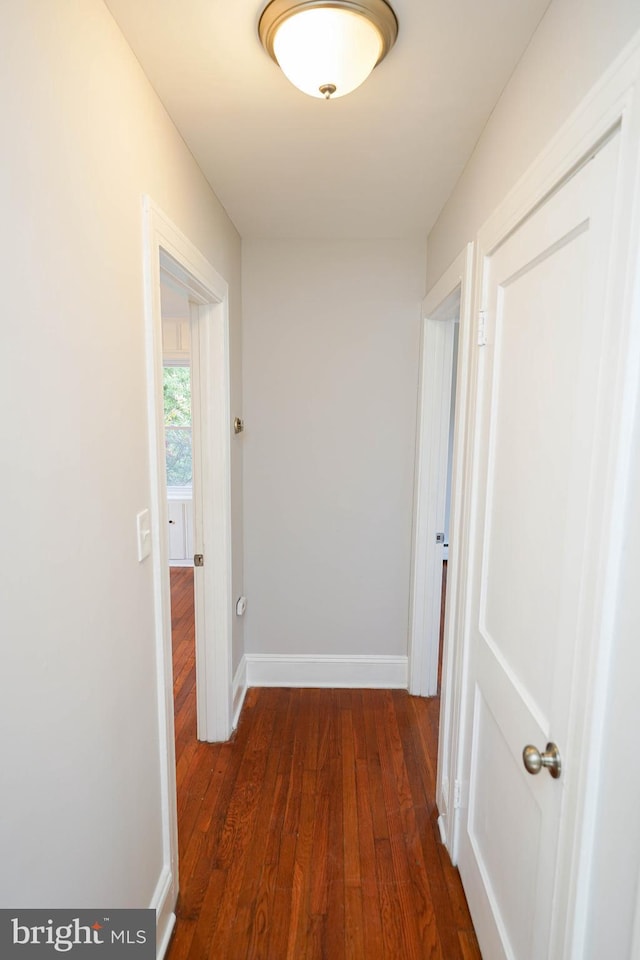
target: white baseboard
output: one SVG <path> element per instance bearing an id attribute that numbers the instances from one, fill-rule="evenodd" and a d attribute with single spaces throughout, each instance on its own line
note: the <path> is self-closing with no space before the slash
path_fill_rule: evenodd
<path id="1" fill-rule="evenodd" d="M 158 930 L 157 935 L 157 939 L 156 954 L 157 960 L 163 960 L 167 951 L 175 924 L 176 920 L 175 912 L 169 914 L 163 931 Z"/>
<path id="2" fill-rule="evenodd" d="M 246 686 L 319 687 L 408 689 L 408 657 L 372 656 L 309 655 L 304 656 L 247 654 L 244 658 L 246 662 Z"/>
<path id="3" fill-rule="evenodd" d="M 440 815 L 437 820 L 437 824 L 439 829 L 440 837 L 442 844 L 447 848 L 447 839 L 446 822 L 444 816 Z"/>
<path id="4" fill-rule="evenodd" d="M 232 716 L 232 730 L 236 729 L 248 687 L 247 680 L 247 658 L 243 655 L 234 677 L 233 682 L 232 695 L 233 699 Z"/>
<path id="5" fill-rule="evenodd" d="M 165 865 L 159 878 L 149 907 L 156 910 L 156 950 L 157 960 L 162 960 L 167 949 L 176 920 L 174 911 L 175 903 L 175 895 L 173 891 L 173 878 L 170 868 Z"/>
<path id="6" fill-rule="evenodd" d="M 169 562 L 170 567 L 193 567 L 193 558 L 187 558 L 185 559 L 170 559 Z"/>

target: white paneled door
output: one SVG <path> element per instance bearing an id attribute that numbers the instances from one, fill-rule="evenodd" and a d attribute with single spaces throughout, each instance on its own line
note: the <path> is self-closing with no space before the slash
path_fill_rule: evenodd
<path id="1" fill-rule="evenodd" d="M 613 137 L 484 259 L 481 279 L 487 343 L 479 348 L 476 457 L 471 552 L 472 578 L 469 695 L 468 812 L 461 834 L 459 866 L 486 960 L 540 960 L 559 955 L 552 946 L 576 844 L 574 832 L 575 786 L 581 760 L 580 711 L 586 711 L 578 678 L 584 675 L 592 590 L 598 559 L 598 501 L 606 480 L 606 457 L 601 457 L 609 401 L 606 386 L 616 357 L 615 330 L 605 321 L 619 137 Z M 525 770 L 522 748 L 531 744 L 543 752 L 550 741 L 558 745 L 563 765 L 559 779 L 544 768 L 535 776 Z"/>

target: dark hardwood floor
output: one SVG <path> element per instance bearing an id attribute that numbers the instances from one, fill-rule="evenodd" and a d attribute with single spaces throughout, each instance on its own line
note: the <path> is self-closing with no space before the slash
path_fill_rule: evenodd
<path id="1" fill-rule="evenodd" d="M 180 894 L 174 935 L 167 956 L 168 960 L 392 960 L 477 960 L 480 955 L 459 878 L 439 840 L 434 797 L 439 702 L 388 690 L 249 689 L 234 739 L 221 745 L 195 742 L 195 691 L 191 570 L 173 569 L 172 574 L 180 875 Z"/>

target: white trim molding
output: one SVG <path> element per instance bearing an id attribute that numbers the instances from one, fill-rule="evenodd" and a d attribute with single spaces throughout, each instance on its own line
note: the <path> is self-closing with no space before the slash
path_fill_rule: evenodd
<path id="1" fill-rule="evenodd" d="M 450 538 L 444 618 L 440 723 L 436 799 L 440 816 L 440 828 L 453 864 L 457 856 L 457 821 L 453 791 L 457 776 L 464 649 L 460 638 L 466 599 L 466 576 L 460 565 L 466 554 L 471 430 L 471 415 L 469 407 L 469 375 L 475 330 L 472 318 L 474 244 L 469 242 L 423 300 L 423 336 L 416 461 L 410 636 L 409 689 L 415 696 L 436 693 L 440 614 L 433 620 L 434 601 L 440 612 L 441 565 L 438 571 L 433 541 L 435 534 L 434 520 L 442 485 L 437 467 L 442 465 L 443 451 L 435 449 L 433 431 L 441 446 L 441 420 L 449 418 L 449 411 L 441 409 L 449 396 L 443 363 L 435 369 L 425 351 L 434 342 L 440 329 L 450 326 L 453 316 L 449 309 L 455 293 L 459 293 L 456 312 L 459 328 L 455 406 L 455 422 L 451 485 Z"/>
<path id="2" fill-rule="evenodd" d="M 408 658 L 403 656 L 293 655 L 270 655 L 246 654 L 246 686 L 353 688 L 407 689 L 408 669 Z"/>
<path id="3" fill-rule="evenodd" d="M 178 893 L 178 853 L 169 552 L 167 516 L 168 508 L 164 440 L 163 357 L 160 278 L 165 272 L 186 291 L 201 339 L 200 355 L 204 373 L 200 380 L 202 393 L 200 407 L 208 441 L 202 453 L 200 496 L 208 508 L 201 510 L 196 548 L 201 553 L 203 540 L 210 545 L 200 585 L 196 587 L 196 652 L 198 735 L 201 740 L 225 740 L 231 733 L 231 535 L 228 292 L 227 284 L 185 236 L 147 196 L 142 199 L 144 249 L 146 370 L 149 435 L 151 554 L 153 573 L 161 795 L 162 799 L 162 873 L 154 898 L 157 915 L 157 940 L 164 951 L 175 919 L 173 912 Z"/>
<path id="4" fill-rule="evenodd" d="M 167 496 L 168 500 L 191 501 L 193 498 L 193 491 L 192 484 L 188 486 L 167 486 Z"/>
<path id="5" fill-rule="evenodd" d="M 156 954 L 157 960 L 163 960 L 167 952 L 171 939 L 176 920 L 175 913 L 170 913 L 170 922 L 165 926 L 164 931 L 158 934 Z"/>
<path id="6" fill-rule="evenodd" d="M 410 651 L 410 688 L 412 695 L 433 696 L 437 694 L 442 582 L 443 574 L 444 544 L 438 540 L 445 528 L 446 496 L 455 328 L 453 320 L 439 320 L 425 313 L 423 321 L 422 360 L 415 506 L 414 555 L 411 614 Z"/>
<path id="7" fill-rule="evenodd" d="M 176 916 L 173 910 L 173 903 L 169 902 L 172 895 L 173 879 L 170 871 L 165 864 L 160 876 L 149 907 L 156 910 L 157 919 L 156 950 L 157 960 L 162 960 L 167 950 L 176 921 Z"/>
<path id="8" fill-rule="evenodd" d="M 165 477 L 162 378 L 163 358 L 160 279 L 164 273 L 187 294 L 190 304 L 192 335 L 192 395 L 194 399 L 194 438 L 199 434 L 208 440 L 194 447 L 194 477 L 202 482 L 193 488 L 195 553 L 206 553 L 205 564 L 195 582 L 196 620 L 196 666 L 198 739 L 210 741 L 226 740 L 231 732 L 231 656 L 232 634 L 230 447 L 230 381 L 228 299 L 228 284 L 188 239 L 147 196 L 144 200 L 147 301 L 147 375 L 149 386 L 150 460 L 153 480 L 151 494 L 155 573 L 158 598 L 156 615 L 163 634 L 164 680 L 168 710 L 172 717 L 170 597 L 168 571 L 168 539 L 166 530 L 167 492 Z"/>
<path id="9" fill-rule="evenodd" d="M 232 726 L 234 730 L 237 726 L 248 688 L 247 679 L 247 663 L 246 656 L 243 655 L 234 675 L 232 696 L 233 712 Z"/>
<path id="10" fill-rule="evenodd" d="M 448 563 L 446 608 L 450 609 L 456 594 L 460 531 L 462 484 L 462 447 L 466 433 L 466 374 L 468 365 L 473 255 L 473 244 L 468 244 L 424 299 L 422 307 L 422 337 L 414 501 L 412 570 L 409 640 L 409 690 L 413 695 L 431 696 L 437 693 L 443 549 L 436 541 L 436 532 L 443 527 L 446 491 L 453 355 L 453 321 L 459 320 L 459 340 L 456 378 L 455 427 L 451 485 L 450 540 Z"/>

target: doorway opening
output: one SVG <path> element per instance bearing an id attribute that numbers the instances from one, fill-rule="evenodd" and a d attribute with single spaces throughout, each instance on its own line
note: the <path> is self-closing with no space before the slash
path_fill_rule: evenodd
<path id="1" fill-rule="evenodd" d="M 177 758 L 181 754 L 184 743 L 197 739 L 196 656 L 194 578 L 193 451 L 190 304 L 186 292 L 175 287 L 167 273 L 161 271 L 161 305 L 163 361 L 163 391 L 169 559 L 173 664 L 174 717 Z"/>
<path id="2" fill-rule="evenodd" d="M 441 838 L 456 863 L 456 814 L 459 786 L 455 773 L 458 762 L 458 731 L 462 690 L 463 647 L 462 632 L 466 599 L 466 581 L 460 570 L 461 558 L 465 556 L 468 506 L 466 502 L 469 431 L 468 375 L 474 337 L 471 320 L 473 246 L 470 242 L 423 300 L 423 327 L 418 422 L 413 534 L 412 581 L 409 642 L 410 693 L 420 696 L 440 696 L 437 781 L 436 792 Z"/>
<path id="3" fill-rule="evenodd" d="M 414 576 L 412 600 L 410 688 L 413 695 L 434 696 L 439 693 L 442 673 L 446 582 L 450 543 L 454 444 L 456 417 L 456 399 L 461 288 L 459 282 L 436 309 L 424 315 L 416 490 L 416 509 L 414 536 Z"/>
<path id="4" fill-rule="evenodd" d="M 438 651 L 437 694 L 441 692 L 447 586 L 448 561 L 451 531 L 451 511 L 454 443 L 456 420 L 456 401 L 460 313 L 460 287 L 449 297 L 451 314 L 448 319 L 442 319 L 438 322 L 446 322 L 449 326 L 448 334 L 453 337 L 450 381 L 451 379 L 448 421 L 448 437 L 443 532 L 439 627 Z M 446 401 L 443 410 L 446 420 Z"/>
<path id="5" fill-rule="evenodd" d="M 195 647 L 197 739 L 211 741 L 227 739 L 230 734 L 231 599 L 230 516 L 230 425 L 228 395 L 229 377 L 226 322 L 226 304 L 214 299 L 216 295 L 162 247 L 159 251 L 160 315 L 162 311 L 162 291 L 172 290 L 187 315 L 179 324 L 160 323 L 160 363 L 155 372 L 158 385 L 156 419 L 161 425 L 158 434 L 159 453 L 157 474 L 160 520 L 163 531 L 160 542 L 164 572 L 174 565 L 192 566 L 195 613 Z M 170 588 L 164 579 L 162 584 L 170 608 Z"/>
<path id="6" fill-rule="evenodd" d="M 176 919 L 173 910 L 178 894 L 178 851 L 170 574 L 170 535 L 164 393 L 165 384 L 162 309 L 162 285 L 169 286 L 188 302 L 188 318 L 192 425 L 192 476 L 193 550 L 199 561 L 193 568 L 195 607 L 195 639 L 197 738 L 208 741 L 228 740 L 232 727 L 232 678 L 231 493 L 230 444 L 231 440 L 228 284 L 176 226 L 146 197 L 144 201 L 145 241 L 147 396 L 149 431 L 150 504 L 158 699 L 158 724 L 161 765 L 163 871 L 156 899 L 158 943 L 162 953 Z"/>

